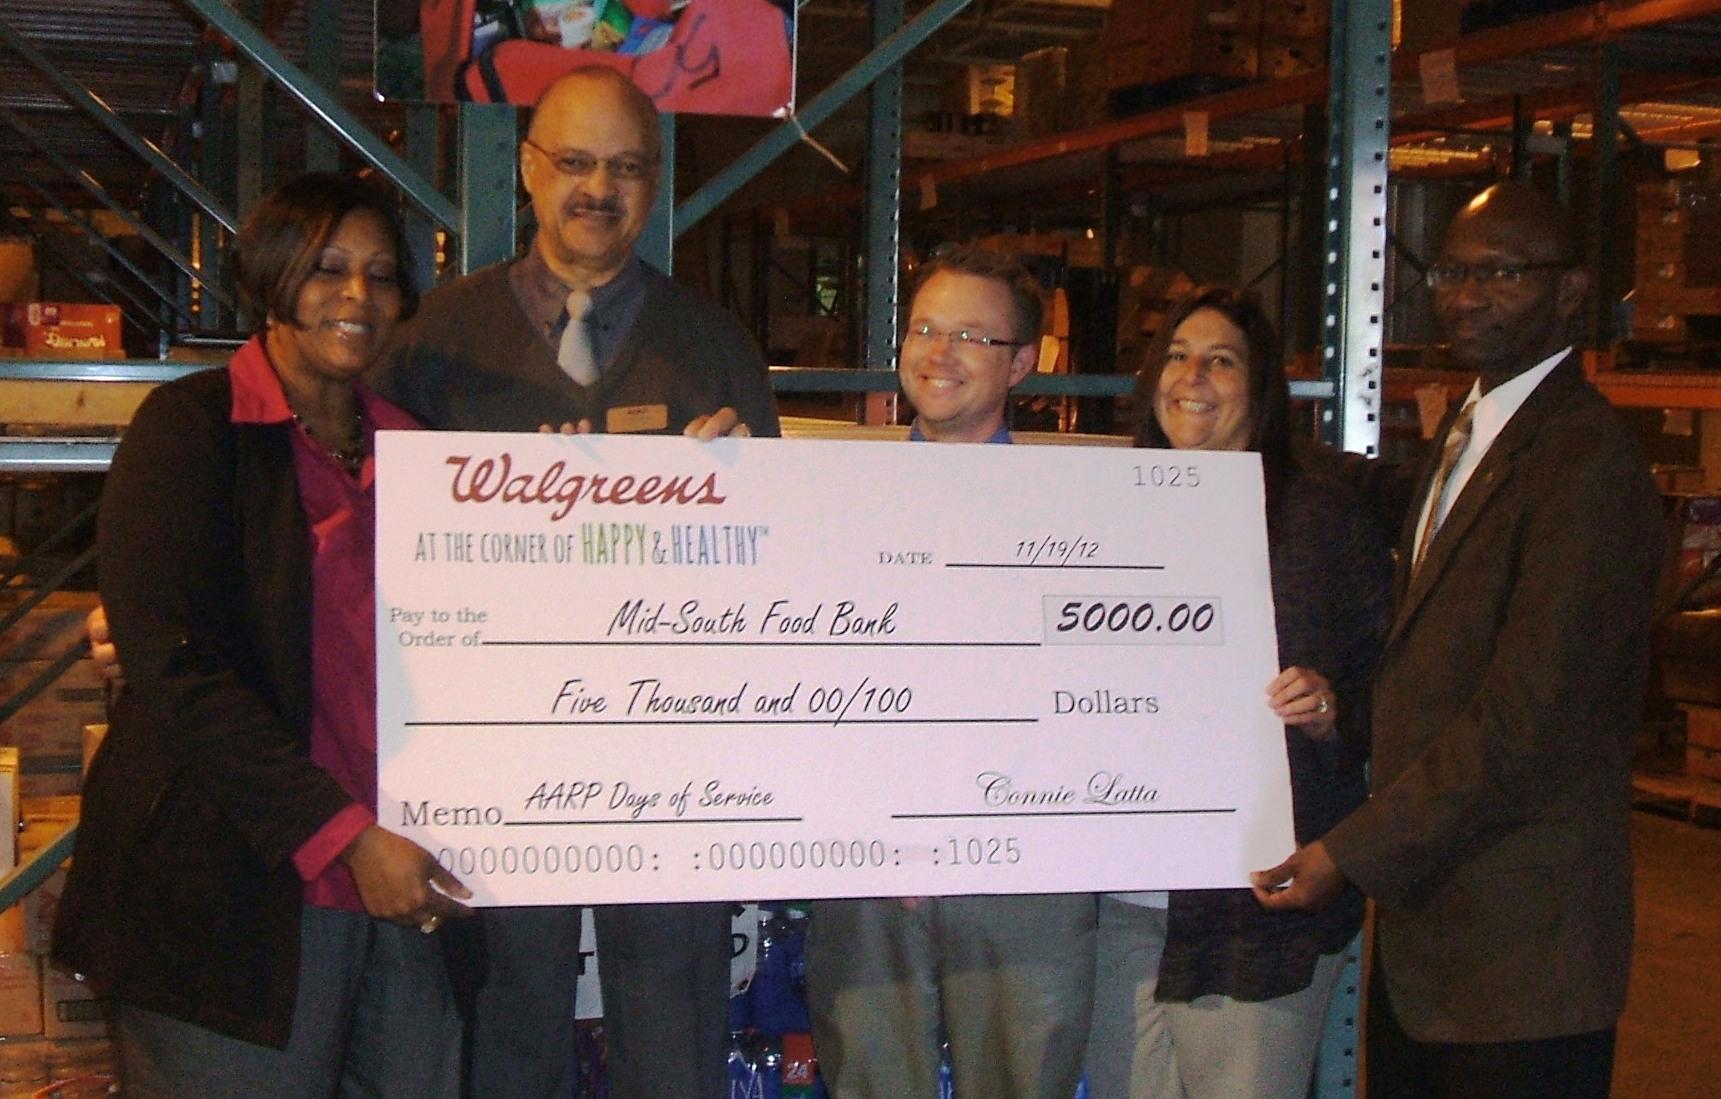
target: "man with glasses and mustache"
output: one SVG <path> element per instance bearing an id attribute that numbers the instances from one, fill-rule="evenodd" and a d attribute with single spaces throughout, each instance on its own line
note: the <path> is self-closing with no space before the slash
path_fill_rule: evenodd
<path id="1" fill-rule="evenodd" d="M 755 344 L 728 312 L 645 265 L 633 251 L 657 193 L 661 150 L 658 115 L 649 97 L 612 69 L 595 67 L 573 71 L 550 87 L 538 103 L 520 153 L 520 173 L 537 221 L 536 239 L 524 255 L 431 290 L 402 336 L 379 388 L 435 428 L 508 431 L 544 429 L 620 432 L 777 435 L 779 424 L 764 362 Z M 727 1008 L 731 946 L 729 905 L 723 903 L 604 906 L 594 910 L 608 1046 L 609 1095 L 617 1099 L 719 1099 L 727 1094 Z M 573 1094 L 575 1067 L 574 989 L 579 962 L 579 909 L 571 907 L 486 908 L 466 927 L 446 927 L 444 935 L 481 937 L 481 943 L 452 943 L 453 953 L 481 956 L 475 1003 L 469 1007 L 470 1095 L 477 1099 L 563 1099 Z"/>
<path id="2" fill-rule="evenodd" d="M 535 239 L 524 255 L 437 287 L 402 336 L 384 381 L 391 393 L 435 427 L 469 430 L 533 430 L 544 424 L 611 432 L 704 433 L 778 434 L 778 422 L 765 365 L 755 344 L 730 313 L 646 265 L 633 251 L 657 194 L 661 156 L 658 116 L 652 101 L 621 73 L 590 66 L 561 78 L 540 99 L 519 152 L 520 172 L 538 225 Z"/>
<path id="3" fill-rule="evenodd" d="M 1525 184 L 1505 183 L 1484 190 L 1455 217 L 1429 278 L 1455 363 L 1480 375 L 1468 398 L 1448 416 L 1418 479 L 1400 542 L 1395 615 L 1379 665 L 1374 696 L 1372 797 L 1321 838 L 1255 878 L 1256 894 L 1268 908 L 1319 908 L 1351 881 L 1376 903 L 1377 927 L 1368 1019 L 1367 1094 L 1385 1099 L 1599 1099 L 1609 1094 L 1615 1027 L 1626 996 L 1633 924 L 1629 819 L 1630 761 L 1640 714 L 1652 602 L 1663 550 L 1659 500 L 1636 444 L 1584 373 L 1573 341 L 1589 284 L 1569 224 L 1552 202 Z"/>
<path id="4" fill-rule="evenodd" d="M 1097 904 L 1093 894 L 823 900 L 813 903 L 806 955 L 809 1003 L 821 1071 L 834 1099 L 930 1099 L 937 1094 L 941 1036 L 947 1037 L 957 1094 L 988 1099 L 1071 1099 L 1080 1078 L 1092 1008 Z M 922 272 L 899 355 L 900 384 L 917 413 L 910 439 L 950 443 L 1011 443 L 1006 414 L 1009 390 L 1033 369 L 1038 359 L 1042 308 L 1039 285 L 1019 264 L 1005 256 L 964 247 L 935 258 Z"/>

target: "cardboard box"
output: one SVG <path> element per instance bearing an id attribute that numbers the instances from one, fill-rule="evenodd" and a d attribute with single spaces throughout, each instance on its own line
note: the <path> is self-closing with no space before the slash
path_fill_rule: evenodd
<path id="1" fill-rule="evenodd" d="M 1007 64 L 968 64 L 953 73 L 946 91 L 945 108 L 959 115 L 989 114 L 1001 117 L 1011 117 L 1014 110 L 1015 66 Z"/>
<path id="2" fill-rule="evenodd" d="M 1060 131 L 1078 129 L 1100 123 L 1108 117 L 1107 91 L 1108 87 L 1104 45 L 1100 38 L 1077 42 L 1068 47 L 1066 93 L 1058 108 L 1058 127 Z"/>
<path id="3" fill-rule="evenodd" d="M 33 955 L 22 953 L 0 955 L 0 1035 L 9 1037 L 39 1035 L 43 1032 L 41 976 L 37 958 Z"/>
<path id="4" fill-rule="evenodd" d="M 1721 264 L 1697 261 L 1695 257 L 1684 255 L 1678 258 L 1646 263 L 1641 261 L 1637 265 L 1637 284 L 1643 286 L 1658 284 L 1672 287 L 1713 289 L 1721 284 Z M 1721 240 L 1716 240 L 1715 245 L 1721 248 Z M 1682 247 L 1680 251 L 1689 251 Z"/>
<path id="5" fill-rule="evenodd" d="M 1174 36 L 1133 43 L 1109 43 L 1106 57 L 1106 75 L 1108 87 L 1115 89 L 1162 82 L 1183 76 L 1196 75 L 1252 80 L 1258 72 L 1258 41 L 1254 35 L 1192 27 L 1186 36 Z"/>
<path id="6" fill-rule="evenodd" d="M 1721 751 L 1721 707 L 1690 704 L 1680 706 L 1686 716 L 1686 741 L 1688 746 L 1694 746 L 1715 751 Z"/>
<path id="7" fill-rule="evenodd" d="M 0 1083 L 0 1094 L 11 1096 L 33 1095 L 51 1082 L 47 1062 L 55 1047 L 54 1043 L 37 1036 L 0 1037 Z"/>
<path id="8" fill-rule="evenodd" d="M 1278 79 L 1321 68 L 1326 63 L 1329 41 L 1324 35 L 1303 36 L 1263 34 L 1260 41 L 1258 63 L 1258 75 L 1263 79 Z"/>
<path id="9" fill-rule="evenodd" d="M 1263 0 L 1199 0 L 1195 5 L 1195 17 L 1203 26 L 1217 30 L 1226 30 L 1252 34 L 1259 26 L 1263 17 L 1264 5 Z M 1268 5 L 1274 0 L 1264 0 Z"/>
<path id="10" fill-rule="evenodd" d="M 1263 36 L 1298 38 L 1324 38 L 1330 33 L 1329 8 L 1326 0 L 1263 0 L 1260 12 L 1260 26 Z"/>
<path id="11" fill-rule="evenodd" d="M 1396 46 L 1411 56 L 1433 49 L 1449 47 L 1459 39 L 1461 12 L 1468 0 L 1409 0 L 1398 5 L 1400 16 L 1400 36 Z"/>
<path id="12" fill-rule="evenodd" d="M 110 1085 L 118 1075 L 115 1044 L 107 1038 L 43 1040 L 49 1047 L 45 1063 L 49 1079 L 57 1085 L 79 1080 L 79 1086 L 52 1093 L 59 1099 L 70 1099 L 74 1096 L 108 1095 L 100 1086 L 102 1076 Z"/>
<path id="13" fill-rule="evenodd" d="M 1197 28 L 1228 31 L 1254 37 L 1260 27 L 1262 0 L 1112 0 L 1105 22 L 1105 37 L 1108 42 L 1119 43 L 1145 42 L 1171 35 L 1186 36 Z"/>
<path id="14" fill-rule="evenodd" d="M 0 303 L 23 302 L 37 298 L 39 283 L 34 258 L 35 243 L 29 236 L 7 234 L 0 237 Z"/>
<path id="15" fill-rule="evenodd" d="M 1714 780 L 1721 780 L 1721 749 L 1712 749 L 1688 744 L 1686 750 L 1686 774 L 1695 777 Z"/>
<path id="16" fill-rule="evenodd" d="M 0 832 L 4 833 L 0 838 L 0 877 L 16 868 L 18 855 L 17 839 L 21 808 L 20 767 L 20 753 L 16 747 L 0 746 Z"/>
<path id="17" fill-rule="evenodd" d="M 48 956 L 53 925 L 65 887 L 66 871 L 63 866 L 35 890 L 28 894 L 20 908 L 22 914 L 21 925 L 22 949 L 41 957 Z"/>
<path id="18" fill-rule="evenodd" d="M 1641 185 L 1636 192 L 1637 206 L 1635 249 L 1637 278 L 1640 288 L 1654 282 L 1670 282 L 1686 288 L 1721 286 L 1721 188 L 1693 180 Z"/>
<path id="19" fill-rule="evenodd" d="M 1115 0 L 1107 15 L 1104 37 L 1107 86 L 1113 89 L 1158 83 L 1182 76 L 1197 75 L 1251 80 L 1257 75 L 1260 26 L 1260 3 L 1251 0 Z"/>
<path id="20" fill-rule="evenodd" d="M 18 832 L 18 858 L 21 864 L 78 822 L 82 800 L 75 796 L 65 797 L 30 797 L 23 800 L 23 826 Z M 63 865 L 6 915 L 17 915 L 18 949 L 44 956 L 48 953 L 52 926 L 65 885 L 65 869 Z"/>
<path id="21" fill-rule="evenodd" d="M 13 308 L 21 345 L 27 357 L 55 360 L 68 359 L 112 360 L 125 357 L 121 341 L 121 311 L 117 306 L 43 302 L 31 302 Z"/>
<path id="22" fill-rule="evenodd" d="M 86 981 L 51 967 L 44 967 L 41 984 L 42 988 L 41 1020 L 43 1036 L 53 1039 L 105 1037 L 108 1032 L 103 1006 Z"/>
<path id="23" fill-rule="evenodd" d="M 19 866 L 18 830 L 17 826 L 21 797 L 19 754 L 15 747 L 0 747 L 0 831 L 5 833 L 0 839 L 0 877 Z M 23 907 L 18 905 L 0 912 L 0 955 L 23 953 L 28 946 Z"/>
<path id="24" fill-rule="evenodd" d="M 1721 606 L 1708 609 L 1685 611 L 1666 616 L 1655 631 L 1655 655 L 1664 694 L 1672 701 L 1706 707 L 1711 713 L 1721 712 Z M 1697 734 L 1700 746 L 1719 747 L 1700 729 Z"/>
<path id="25" fill-rule="evenodd" d="M 1683 343 L 1688 337 L 1688 331 L 1683 317 L 1677 314 L 1662 312 L 1646 306 L 1639 306 L 1633 313 L 1631 339 L 1640 341 L 1664 343 Z"/>
<path id="26" fill-rule="evenodd" d="M 42 847 L 67 825 L 76 823 L 81 814 L 81 797 L 76 795 L 66 796 L 25 796 L 21 803 L 22 824 L 20 828 L 18 845 L 19 855 L 23 857 Z"/>
<path id="27" fill-rule="evenodd" d="M 20 621 L 0 634 L 0 661 L 44 660 L 57 658 L 84 639 L 86 615 L 99 603 L 99 596 L 93 592 L 56 591 L 50 594 Z M 7 613 L 21 602 L 19 591 L 7 591 L 0 595 L 0 613 Z"/>
<path id="28" fill-rule="evenodd" d="M 1024 54 L 1017 66 L 1014 93 L 1014 117 L 1016 133 L 1023 137 L 1042 136 L 1060 130 L 1060 104 L 1064 97 L 1068 83 L 1069 50 L 1064 47 L 1048 47 Z"/>
<path id="29" fill-rule="evenodd" d="M 1656 279 L 1636 286 L 1635 300 L 1638 308 L 1657 313 L 1685 316 L 1721 316 L 1721 287 L 1688 287 L 1672 285 Z"/>
<path id="30" fill-rule="evenodd" d="M 83 757 L 83 726 L 105 721 L 105 689 L 92 661 L 86 658 L 75 663 L 7 720 L 0 722 L 0 744 L 19 748 L 21 755 L 22 788 L 26 795 L 76 794 L 80 786 Z M 50 660 L 0 661 L 0 698 L 12 698 L 51 668 Z"/>
<path id="31" fill-rule="evenodd" d="M 1709 200 L 1715 191 L 1714 186 L 1697 180 L 1673 179 L 1654 183 L 1639 184 L 1636 191 L 1638 208 L 1641 218 L 1643 211 L 1654 209 L 1672 209 L 1700 204 Z"/>

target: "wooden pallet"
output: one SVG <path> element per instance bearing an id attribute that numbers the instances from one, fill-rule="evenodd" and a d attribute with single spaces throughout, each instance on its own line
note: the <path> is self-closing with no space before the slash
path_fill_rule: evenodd
<path id="1" fill-rule="evenodd" d="M 1689 822 L 1721 827 L 1721 781 L 1678 774 L 1648 774 L 1640 772 L 1633 775 L 1633 807 L 1677 815 Z"/>

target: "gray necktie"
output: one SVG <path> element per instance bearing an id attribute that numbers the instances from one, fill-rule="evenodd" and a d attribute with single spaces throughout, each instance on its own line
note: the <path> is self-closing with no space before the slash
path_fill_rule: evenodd
<path id="1" fill-rule="evenodd" d="M 590 386 L 599 376 L 587 327 L 583 321 L 591 308 L 591 297 L 586 291 L 576 289 L 569 293 L 566 300 L 568 318 L 558 345 L 557 360 L 559 366 L 575 382 L 583 386 Z"/>
<path id="2" fill-rule="evenodd" d="M 1451 425 L 1444 443 L 1441 458 L 1430 489 L 1427 519 L 1413 559 L 1413 572 L 1420 567 L 1430 544 L 1441 522 L 1440 504 L 1452 472 L 1468 444 L 1472 433 L 1474 413 L 1477 401 L 1470 401 L 1462 409 Z"/>

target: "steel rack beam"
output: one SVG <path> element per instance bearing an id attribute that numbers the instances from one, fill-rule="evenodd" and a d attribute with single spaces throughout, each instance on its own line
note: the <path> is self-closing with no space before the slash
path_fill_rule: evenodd
<path id="1" fill-rule="evenodd" d="M 871 370 L 893 371 L 897 365 L 898 341 L 902 150 L 903 66 L 900 62 L 883 70 L 872 82 L 869 90 L 866 181 L 865 340 L 864 365 Z M 904 0 L 872 0 L 870 28 L 872 50 L 880 49 L 904 27 L 905 7 Z M 888 417 L 894 420 L 894 407 Z"/>
<path id="2" fill-rule="evenodd" d="M 203 210 L 230 231 L 237 231 L 238 221 L 226 207 L 198 181 L 187 173 L 154 143 L 138 135 L 103 101 L 61 70 L 26 38 L 11 27 L 4 19 L 0 19 L 0 41 L 37 70 L 66 100 L 92 118 L 124 145 L 151 165 Z"/>
<path id="3" fill-rule="evenodd" d="M 415 105 L 407 106 L 404 133 L 404 147 L 408 158 L 427 179 L 435 182 L 440 161 L 441 111 L 436 105 Z M 437 227 L 433 220 L 419 210 L 409 210 L 405 212 L 405 233 L 412 259 L 412 273 L 421 293 L 436 284 Z"/>
<path id="4" fill-rule="evenodd" d="M 91 472 L 104 472 L 109 468 L 117 443 L 111 439 L 57 438 L 33 438 L 0 436 L 0 469 L 45 474 Z"/>
<path id="5" fill-rule="evenodd" d="M 1382 399 L 1386 209 L 1391 85 L 1391 0 L 1336 0 L 1333 5 L 1321 325 L 1323 374 L 1338 385 L 1338 406 L 1322 412 L 1323 429 L 1329 441 L 1369 457 L 1378 456 Z"/>
<path id="6" fill-rule="evenodd" d="M 1453 47 L 1458 66 L 1504 60 L 1537 50 L 1565 47 L 1613 38 L 1666 23 L 1721 14 L 1721 0 L 1645 0 L 1631 5 L 1596 4 L 1463 36 Z M 946 162 L 924 171 L 918 178 L 942 184 L 994 171 L 1107 147 L 1141 138 L 1180 132 L 1187 104 L 1177 104 L 1126 118 L 1024 142 L 974 158 Z M 1331 81 L 1327 68 L 1203 97 L 1199 103 L 1213 121 L 1325 100 Z M 1404 53 L 1391 60 L 1391 78 L 1410 82 L 1419 79 L 1419 55 Z M 1579 112 L 1590 109 L 1588 94 L 1578 96 Z M 1547 97 L 1536 93 L 1526 102 L 1547 103 Z M 1680 82 L 1695 80 L 1688 74 Z"/>
<path id="7" fill-rule="evenodd" d="M 338 96 L 340 85 L 341 44 L 340 23 L 342 0 L 303 0 L 306 23 L 306 74 L 316 87 L 332 96 Z M 304 166 L 311 171 L 335 171 L 339 169 L 340 149 L 328 133 L 316 127 L 307 127 Z"/>
<path id="8" fill-rule="evenodd" d="M 1010 167 L 1019 166 L 1087 151 L 1093 151 L 1145 137 L 1182 132 L 1189 104 L 1178 104 L 1121 119 L 1026 142 L 970 159 L 947 162 L 925 171 L 919 178 L 941 184 Z M 1329 82 L 1324 68 L 1265 83 L 1248 85 L 1202 98 L 1199 103 L 1211 122 L 1315 101 L 1325 95 Z"/>
<path id="9" fill-rule="evenodd" d="M 28 187 L 45 203 L 64 217 L 68 223 L 75 226 L 122 268 L 158 298 L 161 303 L 178 314 L 188 326 L 194 325 L 194 318 L 174 300 L 173 296 L 156 285 L 149 276 L 80 213 L 70 208 L 28 175 L 0 171 L 0 181 L 9 179 Z M 147 304 L 128 292 L 126 296 L 141 308 Z"/>
<path id="10" fill-rule="evenodd" d="M 27 895 L 46 882 L 72 854 L 78 825 L 72 823 L 21 865 L 0 879 L 0 903 L 8 908 L 22 902 Z"/>
<path id="11" fill-rule="evenodd" d="M 734 162 L 725 168 L 685 201 L 676 211 L 676 234 L 680 236 L 714 210 L 771 163 L 799 142 L 804 134 L 814 128 L 903 59 L 965 7 L 971 0 L 937 0 L 926 10 L 899 29 L 796 113 L 794 120 L 779 125 Z"/>
<path id="12" fill-rule="evenodd" d="M 458 164 L 461 204 L 459 231 L 459 269 L 463 274 L 512 257 L 516 252 L 516 213 L 515 208 L 518 124 L 515 107 L 507 104 L 462 103 L 458 108 Z"/>
<path id="13" fill-rule="evenodd" d="M 1721 0 L 1641 0 L 1637 3 L 1594 3 L 1464 35 L 1454 46 L 1458 66 L 1507 59 L 1535 51 L 1614 39 L 1621 35 L 1667 23 L 1721 14 Z M 1394 66 L 1394 76 L 1413 80 L 1418 77 L 1419 54 L 1399 57 Z"/>
<path id="14" fill-rule="evenodd" d="M 1590 346 L 1599 349 L 1613 346 L 1615 331 L 1615 304 L 1621 297 L 1622 274 L 1617 268 L 1616 235 L 1606 230 L 1617 207 L 1620 185 L 1618 145 L 1620 122 L 1619 47 L 1610 41 L 1598 45 L 1591 145 L 1588 223 L 1591 228 L 1589 267 L 1594 279 L 1590 292 Z"/>
<path id="15" fill-rule="evenodd" d="M 17 216 L 7 204 L 0 203 L 0 225 L 8 225 L 29 236 L 42 246 L 43 254 L 94 298 L 106 301 L 119 307 L 124 315 L 140 328 L 148 329 L 158 323 L 150 314 L 149 308 L 120 284 L 110 282 L 105 288 L 96 284 L 78 265 L 71 262 L 61 254 L 61 243 L 48 234 L 38 231 L 35 225 Z M 137 312 L 128 311 L 125 304 L 114 300 L 113 291 L 121 291 Z"/>
<path id="16" fill-rule="evenodd" d="M 658 191 L 650 211 L 647 223 L 635 246 L 642 260 L 667 275 L 672 273 L 675 230 L 674 186 L 675 182 L 675 116 L 664 112 L 660 117 L 660 139 L 661 157 L 658 167 Z"/>
<path id="17" fill-rule="evenodd" d="M 76 169 L 63 157 L 18 113 L 8 108 L 0 108 L 0 120 L 8 124 L 52 166 L 75 183 L 111 213 L 120 219 L 142 239 L 189 277 L 203 285 L 205 291 L 231 307 L 232 300 L 217 287 L 205 281 L 195 265 L 177 248 L 116 200 L 88 173 Z"/>
<path id="18" fill-rule="evenodd" d="M 43 361 L 19 359 L 0 359 L 0 380 L 10 381 L 81 382 L 132 382 L 163 383 L 211 368 L 216 364 L 180 363 L 141 360 L 89 360 Z"/>
<path id="19" fill-rule="evenodd" d="M 75 516 L 64 524 L 53 534 L 32 548 L 30 552 L 14 559 L 13 563 L 0 576 L 0 587 L 15 587 L 14 582 L 18 577 L 33 574 L 34 567 L 57 547 L 67 541 L 87 524 L 96 518 L 99 507 L 99 498 L 90 502 Z"/>
<path id="20" fill-rule="evenodd" d="M 337 97 L 288 59 L 257 27 L 238 13 L 223 0 L 183 0 L 209 24 L 233 41 L 234 45 L 327 128 L 339 137 L 440 225 L 452 231 L 460 228 L 460 211 L 340 102 Z"/>

